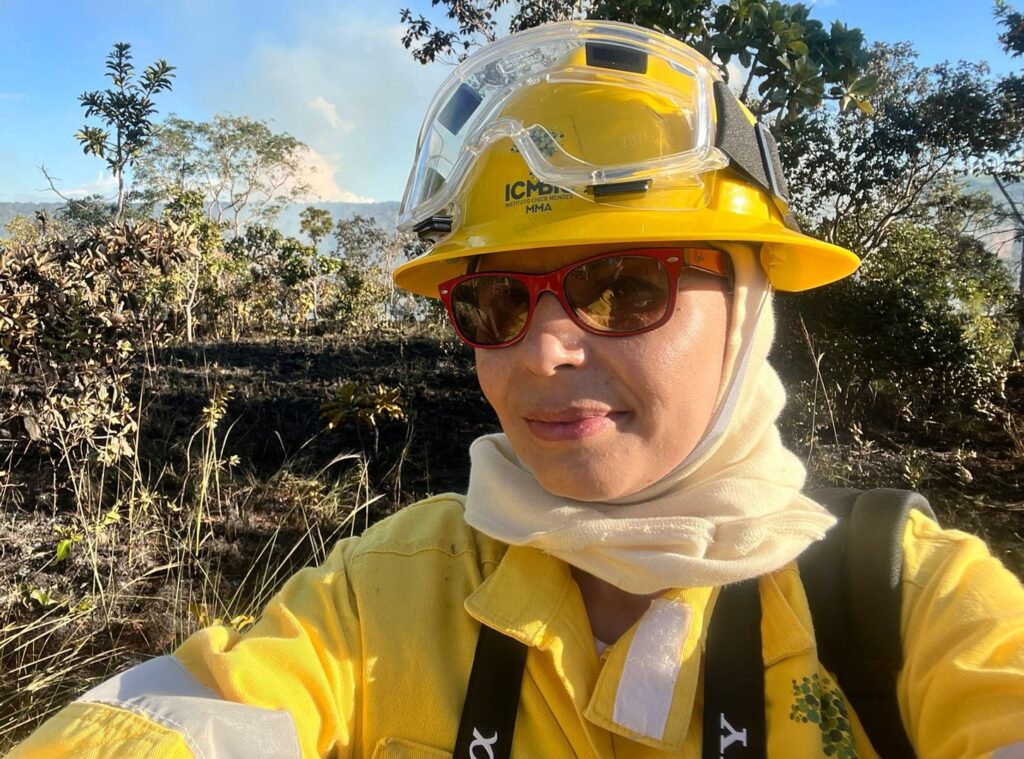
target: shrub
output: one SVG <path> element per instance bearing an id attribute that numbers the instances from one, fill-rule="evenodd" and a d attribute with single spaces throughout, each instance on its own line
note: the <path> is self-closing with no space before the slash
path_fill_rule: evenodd
<path id="1" fill-rule="evenodd" d="M 31 243 L 15 242 L 0 243 L 0 428 L 6 429 L 4 444 L 22 454 L 34 450 L 46 452 L 73 471 L 84 455 L 109 462 L 131 453 L 128 439 L 134 431 L 134 405 L 127 391 L 132 362 L 139 350 L 161 338 L 162 311 L 151 287 L 162 271 L 171 268 L 189 244 L 180 227 L 145 222 L 96 228 L 79 239 L 48 236 Z"/>
<path id="2" fill-rule="evenodd" d="M 866 259 L 857 275 L 822 289 L 779 297 L 779 336 L 774 358 L 792 394 L 805 400 L 818 392 L 820 402 L 828 401 L 836 424 L 847 427 L 855 422 L 872 418 L 896 425 L 911 422 L 923 428 L 936 422 L 955 423 L 967 415 L 990 414 L 1002 392 L 1011 345 L 1013 292 L 1005 268 L 976 238 L 911 224 L 901 224 L 891 232 L 887 248 Z"/>

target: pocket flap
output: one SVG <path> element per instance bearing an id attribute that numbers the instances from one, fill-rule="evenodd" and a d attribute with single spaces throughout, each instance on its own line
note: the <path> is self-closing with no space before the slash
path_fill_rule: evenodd
<path id="1" fill-rule="evenodd" d="M 402 739 L 385 737 L 381 739 L 375 747 L 372 759 L 451 759 L 452 755 L 450 751 L 447 751 L 430 746 Z"/>

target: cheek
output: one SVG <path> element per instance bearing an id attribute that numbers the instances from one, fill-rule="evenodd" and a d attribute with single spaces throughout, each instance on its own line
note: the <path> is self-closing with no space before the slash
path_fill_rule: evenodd
<path id="1" fill-rule="evenodd" d="M 666 327 L 670 331 L 645 348 L 644 355 L 639 357 L 635 365 L 645 367 L 638 395 L 649 403 L 654 422 L 663 424 L 671 430 L 673 420 L 686 420 L 688 429 L 708 421 L 721 385 L 728 326 L 728 298 L 724 293 L 703 291 L 685 292 L 680 293 L 676 314 Z"/>
<path id="2" fill-rule="evenodd" d="M 502 399 L 505 394 L 504 389 L 509 377 L 509 367 L 505 366 L 502 360 L 502 352 L 498 350 L 485 350 L 475 349 L 475 356 L 476 373 L 479 385 L 486 399 L 500 417 L 502 413 Z"/>

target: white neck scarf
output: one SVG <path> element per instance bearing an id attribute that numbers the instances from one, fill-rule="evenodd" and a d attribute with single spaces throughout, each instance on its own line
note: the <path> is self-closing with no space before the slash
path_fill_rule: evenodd
<path id="1" fill-rule="evenodd" d="M 582 502 L 548 493 L 520 461 L 504 434 L 486 435 L 470 445 L 471 470 L 466 502 L 466 522 L 482 532 L 508 544 L 534 546 L 627 592 L 647 595 L 667 588 L 723 585 L 766 574 L 789 563 L 836 522 L 819 504 L 800 494 L 806 473 L 798 458 L 782 446 L 775 421 L 786 400 L 780 380 L 767 362 L 774 327 L 767 285 L 753 249 L 746 245 L 726 242 L 736 274 L 723 383 L 712 424 L 693 452 L 668 475 L 638 493 L 606 502 Z"/>

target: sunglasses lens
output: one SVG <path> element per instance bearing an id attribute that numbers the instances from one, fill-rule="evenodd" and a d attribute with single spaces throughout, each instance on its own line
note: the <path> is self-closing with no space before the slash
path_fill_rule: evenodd
<path id="1" fill-rule="evenodd" d="M 594 330 L 611 333 L 628 332 L 649 328 L 665 316 L 670 298 L 670 278 L 667 270 L 661 261 L 651 256 L 627 256 L 608 257 L 582 264 L 571 270 L 566 276 L 564 286 L 566 296 L 578 319 Z"/>
<path id="2" fill-rule="evenodd" d="M 479 346 L 493 346 L 509 342 L 517 338 L 525 327 L 530 307 L 530 294 L 525 284 L 513 278 L 497 275 L 483 275 L 463 281 L 454 287 L 451 294 L 452 314 L 457 327 L 466 340 Z"/>

